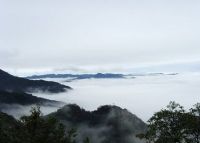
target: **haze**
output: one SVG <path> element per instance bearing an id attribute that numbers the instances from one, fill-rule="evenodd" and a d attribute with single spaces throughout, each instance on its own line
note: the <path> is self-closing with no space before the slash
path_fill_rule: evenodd
<path id="1" fill-rule="evenodd" d="M 45 0 L 41 1 L 37 0 L 32 1 L 26 0 L 0 0 L 0 67 L 18 74 L 19 69 L 21 73 L 37 71 L 58 71 L 66 70 L 74 72 L 89 72 L 104 71 L 108 72 L 125 71 L 127 68 L 141 66 L 148 66 L 152 64 L 158 64 L 191 61 L 199 61 L 200 53 L 200 44 L 199 40 L 200 36 L 200 8 L 200 1 L 196 0 L 191 1 L 185 0 L 152 0 L 154 1 L 144 0 L 141 1 L 133 0 L 75 0 L 71 1 L 67 0 Z"/>

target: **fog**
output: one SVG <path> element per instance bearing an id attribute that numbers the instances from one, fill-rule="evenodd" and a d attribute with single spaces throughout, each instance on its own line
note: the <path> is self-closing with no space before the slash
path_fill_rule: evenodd
<path id="1" fill-rule="evenodd" d="M 136 78 L 128 79 L 93 79 L 79 80 L 65 83 L 66 79 L 55 79 L 54 80 L 70 86 L 74 89 L 71 91 L 66 93 L 56 94 L 43 94 L 39 93 L 35 94 L 37 96 L 55 100 L 62 101 L 68 103 L 75 103 L 87 110 L 95 110 L 98 106 L 107 104 L 112 105 L 116 105 L 127 109 L 145 121 L 146 121 L 151 117 L 153 113 L 161 109 L 161 108 L 165 108 L 167 104 L 171 101 L 175 101 L 186 107 L 187 110 L 196 103 L 200 101 L 200 95 L 199 97 L 200 89 L 199 87 L 200 83 L 200 73 L 195 73 L 189 74 L 168 75 L 144 76 L 137 76 Z M 53 79 L 45 79 L 48 80 L 53 80 Z"/>
<path id="2" fill-rule="evenodd" d="M 1 111 L 8 114 L 13 116 L 17 119 L 19 119 L 23 116 L 29 115 L 32 113 L 30 112 L 32 107 L 36 107 L 38 105 L 33 104 L 31 105 L 27 105 L 11 104 L 1 104 L 0 107 Z M 46 115 L 51 113 L 55 111 L 59 108 L 63 106 L 64 105 L 50 105 L 52 106 L 46 105 L 41 105 L 39 106 L 41 111 L 42 111 L 42 115 Z"/>

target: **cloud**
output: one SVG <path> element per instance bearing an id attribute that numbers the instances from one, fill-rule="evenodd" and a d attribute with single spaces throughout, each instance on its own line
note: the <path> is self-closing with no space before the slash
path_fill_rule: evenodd
<path id="1" fill-rule="evenodd" d="M 64 68 L 74 66 L 78 67 L 83 66 L 95 66 L 99 65 L 100 68 L 106 65 L 116 65 L 115 69 L 124 66 L 135 65 L 148 63 L 169 62 L 186 59 L 190 60 L 199 59 L 200 47 L 199 39 L 200 35 L 199 20 L 199 8 L 200 2 L 196 1 L 188 1 L 184 0 L 180 1 L 136 1 L 128 0 L 123 2 L 118 0 L 98 1 L 83 1 L 79 0 L 71 1 L 66 1 L 62 0 L 56 1 L 22 1 L 6 1 L 4 0 L 0 2 L 0 18 L 2 19 L 0 25 L 0 67 L 20 69 L 20 68 L 37 69 L 49 69 Z"/>

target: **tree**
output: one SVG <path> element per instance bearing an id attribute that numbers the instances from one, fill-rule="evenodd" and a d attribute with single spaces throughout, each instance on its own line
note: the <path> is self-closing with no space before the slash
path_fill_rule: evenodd
<path id="1" fill-rule="evenodd" d="M 191 108 L 188 116 L 187 119 L 186 129 L 188 136 L 187 135 L 188 142 L 193 143 L 200 143 L 200 103 L 198 103 L 194 105 L 194 108 Z"/>
<path id="2" fill-rule="evenodd" d="M 84 139 L 86 140 L 83 141 L 83 143 L 90 143 L 90 141 L 88 137 Z"/>
<path id="3" fill-rule="evenodd" d="M 137 135 L 140 139 L 145 139 L 147 143 L 200 143 L 200 103 L 195 104 L 193 108 L 191 108 L 189 112 L 186 112 L 183 108 L 183 107 L 178 104 L 174 102 L 170 102 L 170 103 L 167 107 L 167 109 L 162 110 L 156 113 L 149 119 L 148 124 L 148 128 L 146 132 L 141 134 Z"/>
<path id="4" fill-rule="evenodd" d="M 19 121 L 14 119 L 14 118 L 6 114 L 2 113 L 0 117 L 0 142 L 3 143 L 76 143 L 75 138 L 76 140 L 76 130 L 72 129 L 71 128 L 68 132 L 67 130 L 63 124 L 62 124 L 54 118 L 50 117 L 43 117 L 39 107 L 33 107 L 31 110 L 31 115 L 27 116 L 23 116 Z"/>
<path id="5" fill-rule="evenodd" d="M 147 141 L 147 143 L 152 143 L 150 142 L 157 143 L 180 143 L 184 142 L 185 138 L 184 120 L 185 116 L 185 111 L 182 106 L 174 102 L 170 102 L 170 103 L 167 107 L 167 109 L 163 109 L 160 111 L 154 114 L 153 117 L 150 118 L 148 122 L 148 128 L 145 134 L 142 134 L 138 135 L 139 138 L 148 140 Z"/>
<path id="6" fill-rule="evenodd" d="M 39 107 L 33 107 L 31 111 L 31 115 L 22 117 L 20 121 L 21 121 L 22 127 L 24 131 L 24 136 L 23 141 L 30 143 L 75 143 L 75 139 L 74 139 L 76 135 L 75 136 L 76 131 L 72 129 L 66 133 L 66 131 L 65 127 L 54 118 L 49 117 L 49 118 L 43 118 Z"/>

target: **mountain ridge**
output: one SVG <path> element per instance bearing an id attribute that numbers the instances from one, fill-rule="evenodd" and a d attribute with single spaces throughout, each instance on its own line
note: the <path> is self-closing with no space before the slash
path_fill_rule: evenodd
<path id="1" fill-rule="evenodd" d="M 55 93 L 64 92 L 68 90 L 73 89 L 71 87 L 64 85 L 61 84 L 56 82 L 40 80 L 32 80 L 15 76 L 12 75 L 0 69 L 0 90 L 8 91 L 27 92 L 35 92 L 39 91 L 46 92 Z"/>
<path id="2" fill-rule="evenodd" d="M 135 115 L 130 112 L 126 109 L 123 109 L 117 106 L 109 105 L 100 106 L 100 107 L 93 111 L 87 111 L 84 109 L 75 104 L 69 104 L 59 109 L 55 112 L 50 114 L 45 117 L 51 117 L 55 118 L 60 121 L 68 128 L 69 128 L 73 127 L 77 129 L 78 133 L 78 138 L 81 140 L 85 138 L 86 137 L 90 137 L 91 142 L 100 143 L 139 143 L 143 142 L 136 138 L 136 135 L 146 130 L 146 124 L 139 118 Z"/>
<path id="3" fill-rule="evenodd" d="M 39 97 L 34 96 L 31 94 L 24 93 L 20 92 L 14 92 L 0 91 L 0 104 L 11 104 L 28 105 L 36 104 L 41 105 L 50 103 L 52 104 L 56 104 L 61 103 L 61 102 L 53 100 L 46 99 Z"/>
<path id="4" fill-rule="evenodd" d="M 123 74 L 119 74 L 107 73 L 98 73 L 94 74 L 51 74 L 37 75 L 29 76 L 25 78 L 32 79 L 48 78 L 72 78 L 74 80 L 89 79 L 94 78 L 98 79 L 107 78 L 125 78 Z"/>

